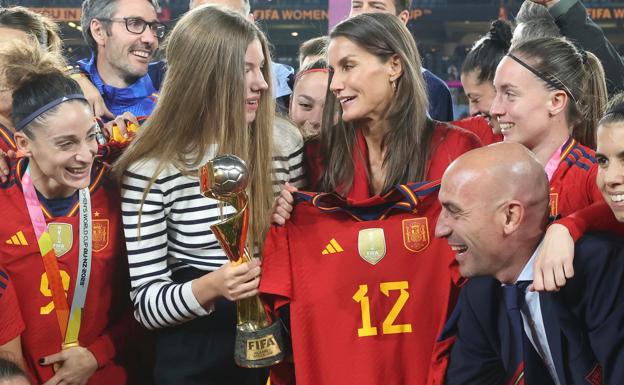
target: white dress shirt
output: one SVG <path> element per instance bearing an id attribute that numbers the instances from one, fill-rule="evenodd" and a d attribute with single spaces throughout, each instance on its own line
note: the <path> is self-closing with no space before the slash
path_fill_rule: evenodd
<path id="1" fill-rule="evenodd" d="M 527 291 L 525 294 L 525 302 L 521 308 L 521 312 L 523 320 L 524 330 L 539 356 L 541 357 L 556 385 L 561 384 L 558 378 L 547 338 L 541 310 L 540 303 L 539 293 Z M 533 268 L 536 256 L 541 248 L 542 243 L 540 243 L 520 274 L 517 281 L 533 281 Z"/>

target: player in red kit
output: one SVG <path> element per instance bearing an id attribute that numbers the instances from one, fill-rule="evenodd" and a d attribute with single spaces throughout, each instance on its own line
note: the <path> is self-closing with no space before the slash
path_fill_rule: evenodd
<path id="1" fill-rule="evenodd" d="M 496 96 L 489 112 L 498 120 L 505 142 L 519 142 L 532 151 L 544 167 L 550 181 L 551 193 L 551 213 L 553 217 L 568 215 L 602 198 L 594 182 L 597 168 L 595 154 L 592 149 L 595 145 L 595 127 L 606 100 L 606 89 L 604 75 L 600 63 L 593 54 L 579 50 L 570 43 L 560 38 L 541 38 L 524 42 L 514 47 L 498 66 L 494 80 Z"/>
<path id="2" fill-rule="evenodd" d="M 549 227 L 544 238 L 544 246 L 538 255 L 536 263 L 536 278 L 534 284 L 536 290 L 546 290 L 550 291 L 559 290 L 574 274 L 573 260 L 574 250 L 574 244 L 584 233 L 597 231 L 624 234 L 624 210 L 621 198 L 624 191 L 624 172 L 622 166 L 622 152 L 624 148 L 624 94 L 620 93 L 613 97 L 608 104 L 606 112 L 598 124 L 596 160 L 599 165 L 595 181 L 596 187 L 602 192 L 604 200 L 582 209 L 558 221 Z"/>
<path id="3" fill-rule="evenodd" d="M 490 109 L 496 93 L 493 82 L 497 66 L 509 49 L 512 35 L 510 23 L 502 20 L 492 21 L 489 32 L 477 40 L 466 56 L 461 69 L 461 80 L 463 88 L 469 103 L 469 112 L 472 117 L 451 122 L 476 134 L 481 140 L 484 145 L 502 141 L 502 136 L 496 120 L 491 118 Z"/>
<path id="4" fill-rule="evenodd" d="M 21 44 L 0 52 L 0 56 L 20 55 L 29 60 L 22 65 L 8 68 L 8 80 L 13 90 L 13 120 L 16 128 L 15 139 L 18 149 L 26 156 L 11 164 L 10 180 L 0 185 L 0 209 L 5 219 L 0 226 L 0 236 L 3 243 L 0 261 L 14 286 L 17 300 L 9 311 L 20 315 L 26 327 L 22 333 L 0 324 L 0 341 L 21 336 L 22 351 L 29 373 L 37 382 L 49 384 L 123 384 L 127 382 L 127 373 L 119 359 L 130 324 L 131 316 L 129 304 L 124 244 L 120 230 L 121 223 L 117 188 L 107 182 L 105 166 L 94 161 L 97 150 L 95 135 L 97 127 L 87 102 L 76 83 L 64 75 L 55 56 Z"/>
<path id="5" fill-rule="evenodd" d="M 22 356 L 20 335 L 24 330 L 25 326 L 20 312 L 14 311 L 18 306 L 13 280 L 12 281 L 4 268 L 0 267 L 0 324 L 3 328 L 0 337 L 0 358 L 5 358 L 17 363 L 22 367 L 24 366 Z"/>

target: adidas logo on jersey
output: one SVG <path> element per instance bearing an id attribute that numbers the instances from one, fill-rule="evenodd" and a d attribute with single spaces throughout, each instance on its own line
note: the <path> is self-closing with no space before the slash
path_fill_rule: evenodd
<path id="1" fill-rule="evenodd" d="M 9 245 L 24 246 L 28 246 L 28 243 L 22 231 L 19 231 L 9 239 L 4 242 Z"/>
<path id="2" fill-rule="evenodd" d="M 322 255 L 333 254 L 343 252 L 344 250 L 337 241 L 336 241 L 333 237 L 322 252 Z"/>

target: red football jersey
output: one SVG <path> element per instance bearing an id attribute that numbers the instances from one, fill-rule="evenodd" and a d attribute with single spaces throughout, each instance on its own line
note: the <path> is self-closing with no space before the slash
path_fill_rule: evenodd
<path id="1" fill-rule="evenodd" d="M 290 304 L 291 329 L 295 375 L 288 372 L 293 367 L 283 364 L 272 371 L 272 384 L 292 383 L 295 376 L 297 385 L 340 384 L 425 385 L 437 348 L 436 340 L 457 298 L 459 277 L 452 253 L 446 242 L 434 238 L 434 230 L 440 208 L 437 198 L 438 183 L 423 183 L 393 189 L 383 197 L 377 196 L 351 206 L 335 194 L 297 193 L 298 202 L 287 225 L 273 227 L 266 241 L 260 289 L 272 309 Z"/>
<path id="2" fill-rule="evenodd" d="M 612 232 L 620 235 L 624 235 L 624 223 L 618 221 L 608 204 L 604 201 L 600 201 L 589 206 L 559 220 L 556 223 L 564 225 L 569 231 L 575 242 L 585 233 L 591 231 Z"/>
<path id="3" fill-rule="evenodd" d="M 474 116 L 450 122 L 450 124 L 460 127 L 469 131 L 475 134 L 481 141 L 483 145 L 487 145 L 503 141 L 503 136 L 500 134 L 494 134 L 489 124 L 486 119 L 482 116 Z"/>
<path id="4" fill-rule="evenodd" d="M 457 158 L 466 152 L 482 146 L 480 139 L 472 133 L 462 128 L 453 126 L 450 124 L 437 122 L 435 127 L 430 146 L 430 157 L 426 179 L 431 181 L 441 179 L 448 166 Z"/>
<path id="5" fill-rule="evenodd" d="M 3 345 L 17 337 L 24 331 L 25 326 L 20 312 L 14 287 L 14 283 L 4 268 L 0 267 L 0 345 Z"/>
<path id="6" fill-rule="evenodd" d="M 122 347 L 130 322 L 130 312 L 128 292 L 128 272 L 121 223 L 117 188 L 104 188 L 105 169 L 94 166 L 92 176 L 91 192 L 93 243 L 93 252 L 90 281 L 79 336 L 79 343 L 90 350 L 96 358 L 100 367 L 89 380 L 88 384 L 125 384 L 127 376 L 126 371 L 115 359 Z M 40 358 L 59 352 L 62 341 L 46 272 L 21 188 L 21 177 L 26 169 L 28 158 L 23 158 L 12 165 L 11 179 L 0 186 L 0 210 L 5 220 L 0 223 L 0 236 L 3 245 L 0 262 L 11 278 L 19 304 L 19 311 L 26 325 L 25 331 L 21 334 L 24 357 L 33 377 L 43 383 L 54 375 L 52 366 L 41 366 L 38 362 Z M 42 206 L 55 251 L 67 300 L 71 306 L 77 271 L 79 230 L 78 201 L 76 196 L 76 203 L 65 216 L 52 217 L 46 207 Z M 0 335 L 4 335 L 6 325 L 1 324 Z"/>
<path id="7" fill-rule="evenodd" d="M 480 139 L 474 134 L 465 129 L 441 122 L 435 122 L 430 145 L 430 154 L 427 166 L 426 180 L 439 180 L 450 163 L 465 152 L 482 146 Z M 316 189 L 323 173 L 323 160 L 321 152 L 321 147 L 318 137 L 305 142 L 305 153 L 306 173 L 308 175 L 309 189 Z M 368 150 L 362 133 L 358 129 L 355 147 L 359 147 L 359 152 L 353 156 L 356 167 L 354 186 L 361 185 L 361 188 L 353 187 L 360 192 L 355 192 L 355 196 L 366 195 L 371 195 L 361 190 L 367 188 L 368 184 L 367 172 L 357 172 L 357 168 L 368 169 Z M 360 152 L 366 162 L 365 166 L 360 163 L 362 158 Z M 363 176 L 362 180 L 358 180 L 358 175 Z"/>
<path id="8" fill-rule="evenodd" d="M 555 171 L 550 182 L 550 200 L 551 218 L 565 217 L 595 202 L 603 201 L 602 195 L 596 184 L 596 177 L 598 165 L 595 156 L 595 152 L 591 149 L 582 145 L 575 140 L 571 138 L 562 147 L 561 159 L 559 165 Z"/>
<path id="9" fill-rule="evenodd" d="M 14 139 L 13 134 L 8 128 L 1 124 L 0 125 L 0 150 L 6 153 L 8 150 L 12 150 L 16 151 L 17 148 Z"/>

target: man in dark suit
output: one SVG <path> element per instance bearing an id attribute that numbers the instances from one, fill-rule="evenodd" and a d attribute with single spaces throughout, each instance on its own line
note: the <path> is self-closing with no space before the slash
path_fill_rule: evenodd
<path id="1" fill-rule="evenodd" d="M 436 228 L 436 236 L 446 238 L 453 249 L 462 275 L 470 278 L 459 297 L 460 314 L 457 326 L 457 337 L 451 353 L 446 383 L 450 385 L 461 384 L 524 384 L 529 385 L 624 384 L 624 246 L 624 242 L 609 235 L 587 235 L 576 244 L 574 266 L 576 274 L 561 291 L 554 293 L 538 293 L 525 290 L 532 280 L 533 262 L 547 224 L 549 190 L 547 177 L 539 162 L 520 144 L 500 143 L 469 152 L 456 160 L 444 173 L 439 199 L 443 207 Z"/>

